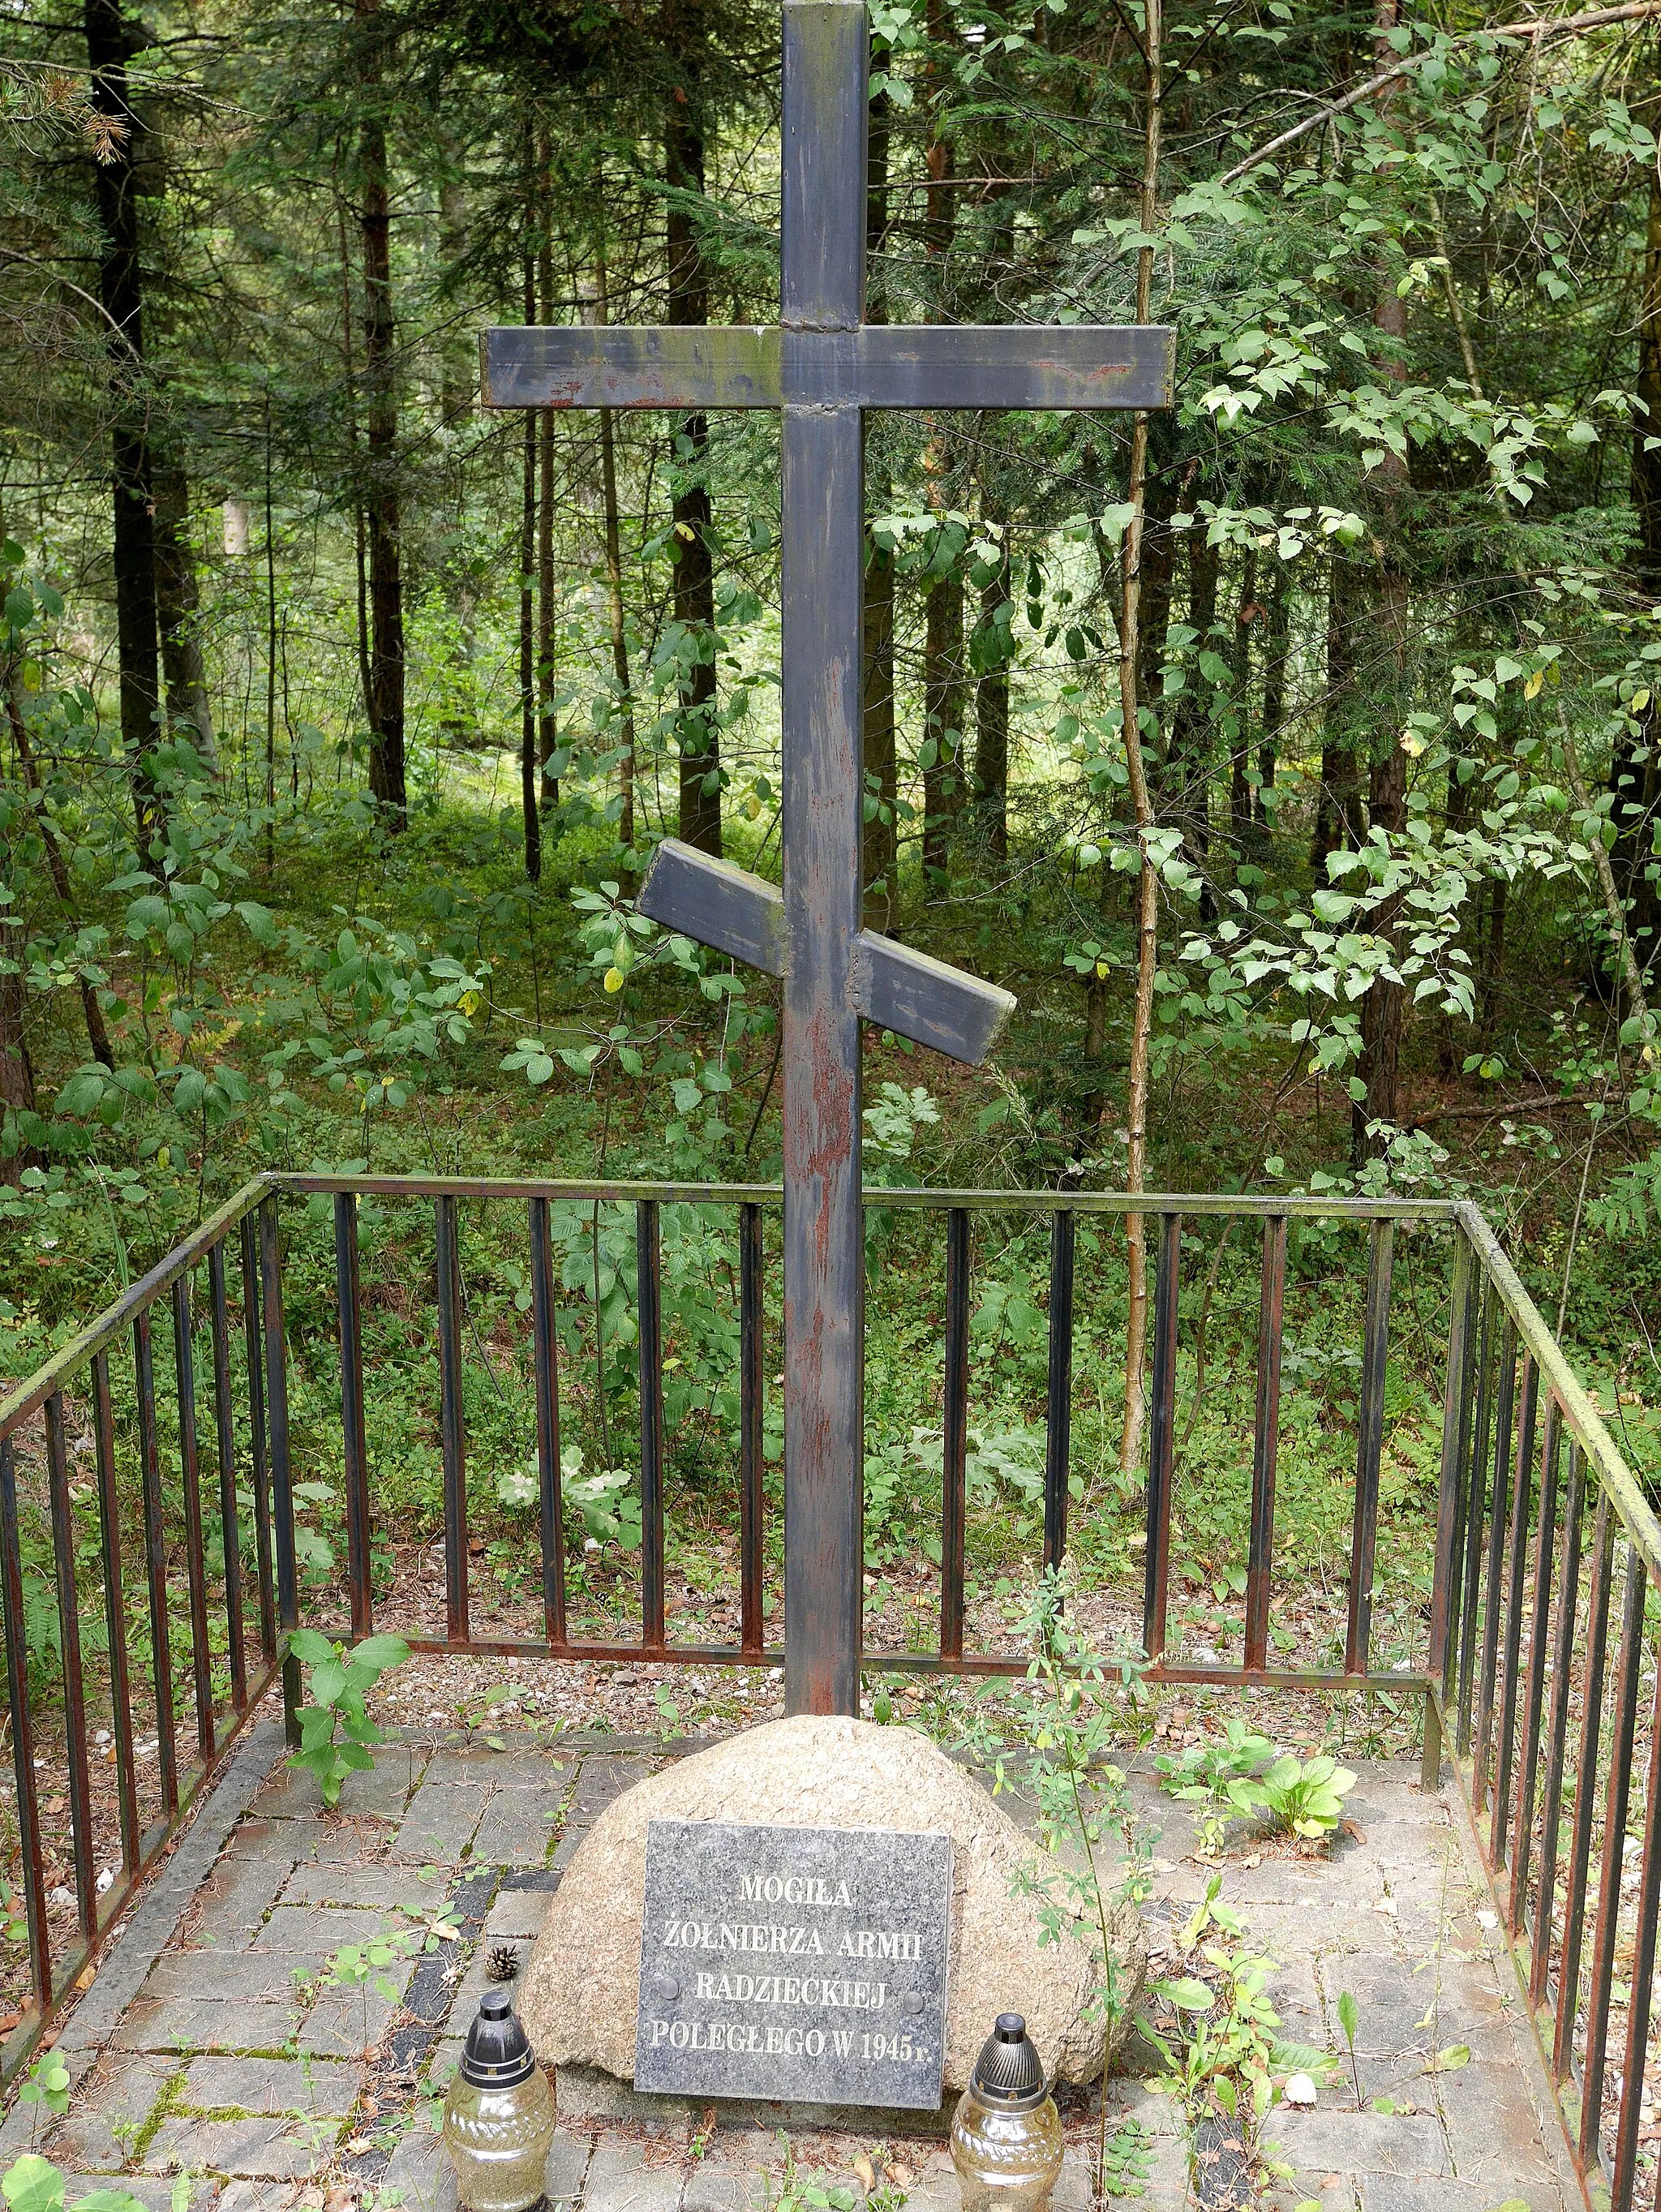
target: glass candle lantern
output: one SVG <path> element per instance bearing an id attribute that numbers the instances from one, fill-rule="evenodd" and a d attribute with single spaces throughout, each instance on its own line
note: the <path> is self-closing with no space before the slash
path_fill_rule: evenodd
<path id="1" fill-rule="evenodd" d="M 528 2212 L 543 2201 L 546 2162 L 556 2125 L 555 2095 L 535 2057 L 506 1988 L 488 1990 L 467 2037 L 459 2068 L 446 2100 L 442 2136 L 456 2172 L 460 2203 L 470 2212 Z"/>
<path id="2" fill-rule="evenodd" d="M 955 2112 L 950 2136 L 951 2155 L 961 2181 L 963 2212 L 1040 2212 L 1047 2205 L 1061 2169 L 1064 2148 L 1059 2115 L 1047 2087 L 1042 2063 L 1020 2014 L 1000 2014 Z"/>

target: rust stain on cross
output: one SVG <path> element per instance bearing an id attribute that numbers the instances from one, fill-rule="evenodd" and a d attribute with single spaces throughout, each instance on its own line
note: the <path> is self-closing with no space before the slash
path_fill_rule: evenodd
<path id="1" fill-rule="evenodd" d="M 768 329 L 504 327 L 482 333 L 483 397 L 494 408 L 776 409 L 782 413 L 782 890 L 670 839 L 653 856 L 638 903 L 664 925 L 783 978 L 786 1704 L 791 1711 L 858 1713 L 863 1611 L 863 1239 L 859 1023 L 864 1018 L 973 1065 L 983 1060 L 1015 1002 L 1009 994 L 861 926 L 864 416 L 868 409 L 1155 409 L 1170 405 L 1174 334 L 1163 327 L 864 325 L 869 28 L 864 0 L 783 0 L 783 241 L 780 325 Z"/>

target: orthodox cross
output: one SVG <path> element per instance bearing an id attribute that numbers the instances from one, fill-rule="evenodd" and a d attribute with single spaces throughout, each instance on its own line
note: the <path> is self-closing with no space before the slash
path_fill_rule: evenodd
<path id="1" fill-rule="evenodd" d="M 868 409 L 1152 409 L 1171 404 L 1173 332 L 1159 326 L 901 326 L 864 324 L 869 33 L 864 0 L 783 0 L 782 316 L 776 328 L 501 327 L 482 334 L 483 398 L 494 408 L 779 409 L 782 415 L 782 890 L 671 839 L 658 847 L 638 896 L 640 908 L 667 927 L 783 978 L 783 1076 L 786 1709 L 858 1713 L 863 1611 L 863 1291 L 860 1019 L 978 1065 L 1015 1003 L 1009 994 L 862 927 L 864 416 Z"/>

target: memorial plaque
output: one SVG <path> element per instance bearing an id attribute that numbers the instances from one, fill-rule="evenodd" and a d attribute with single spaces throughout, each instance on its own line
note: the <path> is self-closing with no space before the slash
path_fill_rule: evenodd
<path id="1" fill-rule="evenodd" d="M 946 1834 L 653 1820 L 648 1826 L 634 2084 L 638 2091 L 933 2111 L 941 2101 L 951 1887 L 951 1840 Z"/>

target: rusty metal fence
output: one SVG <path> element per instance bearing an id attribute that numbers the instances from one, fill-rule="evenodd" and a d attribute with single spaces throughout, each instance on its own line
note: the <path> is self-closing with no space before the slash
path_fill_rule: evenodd
<path id="1" fill-rule="evenodd" d="M 1445 1742 L 1587 2201 L 1623 2212 L 1632 2204 L 1646 2109 L 1661 1855 L 1661 1532 L 1650 1504 L 1477 1208 L 1460 1205 L 1430 1650 L 1426 1780 Z"/>
<path id="2" fill-rule="evenodd" d="M 764 1454 L 769 1218 L 781 1205 L 778 1188 L 270 1174 L 250 1184 L 0 1405 L 0 1574 L 15 1796 L 16 1923 L 26 1925 L 29 1990 L 0 2063 L 9 2078 L 77 1985 L 224 1753 L 281 1673 L 291 1718 L 300 1685 L 285 1632 L 302 1624 L 285 1283 L 284 1204 L 301 1198 L 333 1228 L 330 1405 L 344 1488 L 344 1601 L 307 1591 L 306 1624 L 355 1640 L 376 1627 L 359 1205 L 373 1199 L 429 1208 L 443 1522 L 443 1620 L 428 1632 L 395 1624 L 416 1650 L 701 1667 L 779 1663 L 767 1634 Z M 1661 1876 L 1661 1529 L 1633 1476 L 1476 1206 L 1433 1201 L 876 1189 L 867 1205 L 943 1217 L 938 1617 L 924 1649 L 866 1650 L 872 1668 L 978 1676 L 1024 1672 L 1021 1653 L 972 1648 L 966 1603 L 971 1292 L 979 1216 L 1048 1223 L 1041 1560 L 1058 1565 L 1068 1551 L 1080 1229 L 1135 1209 L 1158 1218 L 1139 1638 L 1153 1680 L 1332 1692 L 1379 1690 L 1423 1698 L 1426 1782 L 1451 1760 L 1589 2195 L 1627 2212 L 1636 2173 Z M 580 1637 L 567 1617 L 555 1208 L 632 1211 L 639 1376 L 640 1636 Z M 1271 1648 L 1288 1224 L 1296 1219 L 1359 1224 L 1366 1237 L 1343 1620 L 1324 1664 Z M 1246 1562 L 1236 1606 L 1239 1663 L 1187 1653 L 1171 1633 L 1173 1503 L 1182 1482 L 1176 1388 L 1185 1237 L 1217 1222 L 1260 1238 Z M 737 1237 L 737 1641 L 674 1638 L 665 1597 L 664 1210 L 730 1211 Z M 501 1203 L 522 1211 L 535 1437 L 540 1634 L 494 1634 L 474 1624 L 464 1364 L 463 1209 Z M 1379 1663 L 1373 1607 L 1397 1239 L 1408 1226 L 1452 1239 L 1452 1285 L 1433 1573 L 1414 1656 Z M 100 1869 L 94 1777 L 119 1838 Z M 42 1803 L 68 1818 L 55 1844 Z M 127 1592 L 143 1588 L 136 1634 Z"/>

